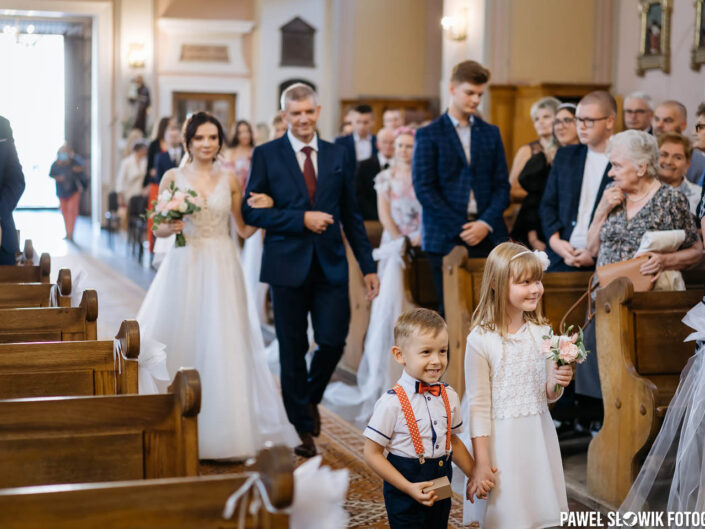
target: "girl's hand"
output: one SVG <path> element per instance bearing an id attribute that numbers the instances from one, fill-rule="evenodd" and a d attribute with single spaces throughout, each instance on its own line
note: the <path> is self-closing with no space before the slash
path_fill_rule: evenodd
<path id="1" fill-rule="evenodd" d="M 479 499 L 487 499 L 488 494 L 495 485 L 495 475 L 497 472 L 497 468 L 484 465 L 480 465 L 475 467 L 474 471 L 469 478 L 468 486 L 465 493 L 470 500 L 472 495 L 473 495 Z"/>
<path id="2" fill-rule="evenodd" d="M 558 385 L 564 387 L 568 386 L 573 376 L 573 368 L 569 365 L 564 365 L 560 366 L 556 363 L 552 361 L 551 367 L 547 375 L 547 390 L 550 395 L 555 395 L 554 390 L 555 386 Z"/>
<path id="3" fill-rule="evenodd" d="M 161 223 L 155 231 L 155 235 L 158 237 L 168 237 L 174 234 L 181 233 L 185 226 L 184 221 L 180 220 L 176 220 L 172 221 L 166 222 Z"/>
<path id="4" fill-rule="evenodd" d="M 268 195 L 263 193 L 259 193 L 251 192 L 247 200 L 247 204 L 251 207 L 257 209 L 261 209 L 270 208 L 274 206 L 274 202 L 272 198 Z"/>
<path id="5" fill-rule="evenodd" d="M 433 485 L 433 481 L 429 481 L 425 482 L 411 483 L 407 489 L 406 493 L 416 501 L 425 506 L 429 507 L 433 505 L 437 498 L 435 491 L 424 493 L 423 489 L 427 488 Z"/>

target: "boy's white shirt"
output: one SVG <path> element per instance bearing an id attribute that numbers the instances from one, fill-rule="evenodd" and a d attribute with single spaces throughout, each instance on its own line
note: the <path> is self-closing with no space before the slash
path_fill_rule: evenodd
<path id="1" fill-rule="evenodd" d="M 436 397 L 428 393 L 421 395 L 416 392 L 417 380 L 404 371 L 397 383 L 403 388 L 407 395 L 416 419 L 423 445 L 425 459 L 446 457 L 446 444 L 447 426 L 445 405 L 441 396 Z M 383 395 L 376 403 L 373 414 L 364 432 L 364 436 L 385 447 L 389 453 L 406 458 L 418 458 L 413 445 L 400 402 L 396 394 L 390 390 Z M 445 386 L 451 410 L 451 434 L 460 434 L 463 430 L 463 420 L 461 416 L 458 394 L 449 386 Z M 433 440 L 435 431 L 435 443 Z"/>

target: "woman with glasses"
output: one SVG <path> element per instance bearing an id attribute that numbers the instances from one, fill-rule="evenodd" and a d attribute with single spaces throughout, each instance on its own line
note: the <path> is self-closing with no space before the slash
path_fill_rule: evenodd
<path id="1" fill-rule="evenodd" d="M 511 234 L 512 239 L 538 250 L 545 250 L 546 245 L 540 222 L 539 207 L 551 166 L 554 151 L 548 150 L 542 150 L 531 156 L 518 176 L 518 182 L 525 194 Z M 578 143 L 578 138 L 575 118 L 576 106 L 570 103 L 558 105 L 552 124 L 552 135 L 559 147 Z"/>

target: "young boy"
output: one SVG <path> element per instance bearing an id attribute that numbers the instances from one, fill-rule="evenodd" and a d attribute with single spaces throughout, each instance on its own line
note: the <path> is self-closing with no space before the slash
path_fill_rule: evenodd
<path id="1" fill-rule="evenodd" d="M 384 479 L 384 497 L 391 529 L 443 529 L 447 527 L 451 503 L 450 498 L 438 501 L 435 491 L 423 492 L 433 484 L 431 480 L 445 476 L 452 480 L 451 458 L 468 477 L 473 472 L 474 462 L 462 441 L 457 436 L 463 429 L 459 398 L 453 389 L 439 381 L 448 364 L 448 335 L 445 322 L 435 311 L 419 308 L 404 313 L 397 319 L 394 330 L 394 344 L 392 351 L 395 360 L 404 366 L 404 371 L 396 386 L 379 399 L 364 434 L 366 438 L 364 457 L 369 466 Z M 468 498 L 472 500 L 473 493 L 482 498 L 495 484 L 485 480 L 483 490 L 467 489 Z M 384 457 L 385 448 L 389 454 Z"/>

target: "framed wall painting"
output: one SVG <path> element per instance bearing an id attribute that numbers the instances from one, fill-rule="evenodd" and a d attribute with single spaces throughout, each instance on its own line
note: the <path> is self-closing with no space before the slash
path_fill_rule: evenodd
<path id="1" fill-rule="evenodd" d="M 691 53 L 691 68 L 699 72 L 701 64 L 705 63 L 705 0 L 695 0 L 695 17 L 694 40 L 693 47 Z"/>
<path id="2" fill-rule="evenodd" d="M 640 47 L 637 62 L 637 74 L 643 76 L 646 70 L 653 69 L 660 69 L 665 73 L 670 73 L 670 32 L 672 5 L 672 0 L 639 0 L 640 29 Z"/>

